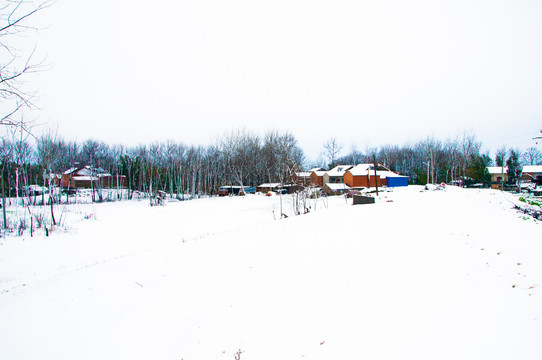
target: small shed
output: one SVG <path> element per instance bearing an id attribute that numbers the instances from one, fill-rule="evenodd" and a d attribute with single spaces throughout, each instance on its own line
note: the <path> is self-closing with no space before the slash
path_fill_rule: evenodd
<path id="1" fill-rule="evenodd" d="M 340 195 L 348 192 L 352 189 L 349 186 L 343 183 L 327 183 L 323 185 L 322 190 L 324 192 L 328 195 Z"/>
<path id="2" fill-rule="evenodd" d="M 234 186 L 231 185 L 227 186 L 223 186 L 219 188 L 218 193 L 219 196 L 235 195 L 254 194 L 256 190 L 256 188 L 252 186 L 243 186 L 241 189 L 241 186 Z"/>
<path id="3" fill-rule="evenodd" d="M 389 187 L 404 187 L 408 186 L 408 177 L 406 176 L 399 175 L 392 172 L 389 172 L 391 173 L 385 175 L 386 179 L 386 186 Z"/>
<path id="4" fill-rule="evenodd" d="M 495 189 L 498 189 L 501 185 L 501 184 L 509 182 L 508 181 L 508 172 L 507 174 L 508 169 L 507 167 L 495 166 L 486 168 L 491 176 L 491 187 Z"/>
<path id="5" fill-rule="evenodd" d="M 279 183 L 265 183 L 258 186 L 257 187 L 257 191 L 259 192 L 266 193 L 270 191 L 277 191 L 281 188 L 281 184 Z"/>
<path id="6" fill-rule="evenodd" d="M 366 204 L 371 204 L 375 203 L 375 198 L 373 197 L 362 195 L 354 195 L 353 198 L 353 205 Z"/>
<path id="7" fill-rule="evenodd" d="M 542 165 L 529 165 L 527 166 L 523 166 L 521 180 L 524 181 L 528 182 L 533 183 L 538 186 L 542 186 Z"/>

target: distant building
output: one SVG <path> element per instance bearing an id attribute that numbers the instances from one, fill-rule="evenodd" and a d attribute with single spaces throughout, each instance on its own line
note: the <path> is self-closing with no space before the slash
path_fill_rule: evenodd
<path id="1" fill-rule="evenodd" d="M 301 186 L 309 186 L 311 183 L 311 174 L 316 171 L 323 171 L 323 169 L 321 168 L 314 168 L 304 172 L 296 172 L 293 176 L 292 181 L 296 184 L 297 184 Z"/>
<path id="2" fill-rule="evenodd" d="M 322 191 L 328 195 L 340 195 L 348 192 L 351 188 L 347 185 L 343 183 L 333 183 L 329 182 L 331 183 L 325 183 L 322 188 Z"/>
<path id="3" fill-rule="evenodd" d="M 370 187 L 374 187 L 377 185 L 380 187 L 384 186 L 393 187 L 408 186 L 408 177 L 397 174 L 381 164 L 376 164 L 376 173 L 375 170 L 374 164 L 370 163 L 365 164 L 359 164 L 348 170 L 345 172 L 344 179 L 345 184 L 353 188 Z"/>
<path id="4" fill-rule="evenodd" d="M 266 193 L 271 191 L 276 192 L 280 190 L 282 186 L 281 185 L 280 183 L 265 183 L 258 186 L 257 186 L 256 190 L 259 192 Z"/>
<path id="5" fill-rule="evenodd" d="M 404 187 L 408 186 L 408 182 L 409 178 L 406 176 L 400 175 L 390 171 L 391 172 L 380 172 L 379 175 L 381 176 L 385 176 L 386 180 L 386 186 L 389 187 Z"/>
<path id="6" fill-rule="evenodd" d="M 542 186 L 542 165 L 530 165 L 528 166 L 523 166 L 522 173 L 520 180 L 525 183 L 531 183 L 537 186 Z"/>
<path id="7" fill-rule="evenodd" d="M 507 175 L 508 168 L 506 167 L 497 166 L 493 167 L 487 167 L 488 171 L 491 176 L 491 187 L 494 189 L 498 189 L 501 184 L 509 182 L 508 181 L 508 173 Z"/>
<path id="8" fill-rule="evenodd" d="M 89 166 L 72 168 L 64 172 L 63 174 L 55 176 L 55 185 L 65 189 L 78 189 L 95 187 L 96 188 L 126 188 L 126 177 L 123 175 L 112 175 L 103 169 L 99 168 L 93 168 Z"/>
<path id="9" fill-rule="evenodd" d="M 319 187 L 323 186 L 323 179 L 326 172 L 327 171 L 321 170 L 311 171 L 310 183 L 312 186 L 316 186 Z"/>
<path id="10" fill-rule="evenodd" d="M 256 190 L 256 187 L 250 186 L 242 186 L 244 187 L 238 186 L 229 185 L 225 186 L 221 186 L 218 190 L 218 196 L 236 195 L 255 194 Z"/>
<path id="11" fill-rule="evenodd" d="M 339 165 L 324 173 L 323 178 L 323 184 L 332 183 L 344 183 L 344 176 L 347 170 L 353 168 L 353 165 Z"/>
<path id="12" fill-rule="evenodd" d="M 377 175 L 375 177 L 374 164 L 359 164 L 352 168 L 347 171 L 344 176 L 344 183 L 353 188 L 368 187 L 374 187 L 377 185 L 380 187 L 385 185 L 385 177 L 384 179 Z M 377 166 L 377 170 L 386 171 L 390 170 L 382 166 L 380 167 Z"/>

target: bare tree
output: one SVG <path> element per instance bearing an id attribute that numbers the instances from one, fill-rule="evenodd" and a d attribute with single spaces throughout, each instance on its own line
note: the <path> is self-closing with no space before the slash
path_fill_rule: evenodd
<path id="1" fill-rule="evenodd" d="M 279 178 L 282 183 L 291 181 L 295 172 L 301 170 L 301 166 L 304 157 L 303 152 L 297 145 L 297 139 L 289 132 L 284 132 L 279 138 L 279 146 L 277 150 L 278 156 L 278 161 L 280 168 Z"/>
<path id="2" fill-rule="evenodd" d="M 2 101 L 0 109 L 0 125 L 15 125 L 21 122 L 15 115 L 25 108 L 35 108 L 34 99 L 37 91 L 30 91 L 24 88 L 24 83 L 27 75 L 43 69 L 43 62 L 37 62 L 33 59 L 34 49 L 28 50 L 15 45 L 17 38 L 23 36 L 31 30 L 37 30 L 29 23 L 31 19 L 39 12 L 51 6 L 55 0 L 36 1 L 30 0 L 6 0 L 0 6 L 0 97 Z"/>
<path id="3" fill-rule="evenodd" d="M 463 181 L 465 181 L 467 176 L 466 175 L 468 166 L 469 166 L 472 159 L 475 158 L 475 155 L 478 155 L 481 147 L 481 143 L 477 139 L 473 132 L 464 131 L 459 141 L 460 157 L 460 165 L 463 178 Z"/>
<path id="4" fill-rule="evenodd" d="M 530 147 L 522 154 L 521 159 L 522 163 L 526 165 L 541 165 L 542 163 L 542 152 L 535 147 Z"/>
<path id="5" fill-rule="evenodd" d="M 199 195 L 202 175 L 201 175 L 203 168 L 203 148 L 201 147 L 192 146 L 187 150 L 186 154 L 188 163 L 187 170 L 188 185 L 190 190 L 190 197 L 194 198 Z"/>
<path id="6" fill-rule="evenodd" d="M 328 139 L 326 143 L 324 145 L 324 156 L 328 159 L 329 163 L 328 165 L 329 167 L 333 167 L 334 166 L 339 154 L 340 153 L 342 149 L 342 145 L 338 142 L 336 138 L 332 137 L 332 138 Z"/>
<path id="7" fill-rule="evenodd" d="M 460 157 L 459 150 L 459 146 L 457 138 L 447 140 L 444 146 L 444 152 L 446 155 L 446 160 L 447 164 L 446 169 L 446 183 L 450 179 L 453 184 L 456 179 L 457 173 L 459 166 L 459 161 Z"/>
<path id="8" fill-rule="evenodd" d="M 271 183 L 278 180 L 280 169 L 277 157 L 277 150 L 279 146 L 279 135 L 278 131 L 274 130 L 270 130 L 265 133 L 263 139 L 263 143 L 261 151 L 261 159 L 260 164 L 263 168 L 264 175 L 268 182 Z"/>
<path id="9" fill-rule="evenodd" d="M 506 146 L 501 146 L 496 152 L 495 158 L 495 162 L 497 166 L 501 167 L 501 173 L 504 174 L 505 172 L 504 170 L 506 158 L 508 150 L 507 150 Z M 500 186 L 502 191 L 504 188 L 504 176 L 502 176 L 501 178 L 501 182 Z"/>
<path id="10" fill-rule="evenodd" d="M 346 155 L 337 160 L 345 164 L 350 164 L 354 165 L 362 163 L 364 159 L 364 155 L 358 150 L 355 144 L 352 144 L 351 147 L 350 152 Z"/>
<path id="11" fill-rule="evenodd" d="M 496 165 L 502 167 L 504 166 L 506 159 L 506 158 L 508 151 L 506 147 L 507 146 L 502 146 L 496 151 L 495 160 Z"/>
<path id="12" fill-rule="evenodd" d="M 363 157 L 363 163 L 372 163 L 373 161 L 373 156 L 375 156 L 377 155 L 379 151 L 377 147 L 366 146 Z"/>
<path id="13" fill-rule="evenodd" d="M 6 207 L 6 190 L 5 186 L 7 180 L 8 184 L 9 189 L 9 178 L 10 176 L 8 167 L 12 159 L 13 149 L 11 142 L 4 138 L 0 138 L 0 167 L 2 197 L 3 228 L 6 229 L 8 226 L 7 222 Z"/>
<path id="14" fill-rule="evenodd" d="M 438 181 L 438 175 L 443 158 L 442 153 L 442 144 L 439 140 L 434 137 L 429 137 L 423 142 L 424 156 L 426 163 L 429 166 L 431 179 L 431 183 L 434 184 Z M 429 184 L 429 173 L 427 181 Z"/>
<path id="15" fill-rule="evenodd" d="M 57 140 L 57 136 L 56 132 L 49 131 L 37 138 L 36 142 L 36 146 L 38 161 L 41 165 L 43 170 L 43 186 L 44 188 L 42 192 L 42 204 L 45 205 L 45 187 L 47 186 L 49 198 L 51 221 L 51 227 L 56 224 L 54 213 L 53 178 L 52 166 L 59 154 L 59 146 Z M 47 226 L 46 228 L 46 234 L 48 233 Z"/>
<path id="16" fill-rule="evenodd" d="M 259 146 L 260 141 L 259 137 L 243 129 L 243 130 L 232 131 L 231 133 L 223 138 L 221 145 L 226 170 L 232 181 L 243 188 L 243 187 L 251 173 L 255 173 L 255 165 L 260 147 Z"/>

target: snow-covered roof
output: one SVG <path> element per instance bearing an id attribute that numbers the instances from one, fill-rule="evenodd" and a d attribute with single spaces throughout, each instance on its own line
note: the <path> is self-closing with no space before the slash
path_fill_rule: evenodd
<path id="1" fill-rule="evenodd" d="M 523 166 L 523 173 L 542 173 L 542 165 L 525 165 L 527 166 Z"/>
<path id="2" fill-rule="evenodd" d="M 313 168 L 307 171 L 310 173 L 318 171 L 322 171 L 323 169 L 320 167 L 317 167 Z"/>
<path id="3" fill-rule="evenodd" d="M 91 181 L 91 180 L 95 181 L 99 178 L 96 176 L 78 175 L 72 177 L 76 181 Z"/>
<path id="4" fill-rule="evenodd" d="M 297 171 L 296 176 L 301 178 L 302 177 L 310 177 L 311 173 L 312 172 L 298 172 Z"/>
<path id="5" fill-rule="evenodd" d="M 72 167 L 74 168 L 71 168 L 67 170 L 62 174 L 64 175 L 68 175 L 76 171 L 79 168 Z"/>
<path id="6" fill-rule="evenodd" d="M 354 166 L 352 165 L 339 165 L 328 171 L 327 172 L 328 175 L 331 176 L 343 176 L 347 170 L 351 169 Z"/>
<path id="7" fill-rule="evenodd" d="M 367 175 L 368 171 L 372 169 L 373 168 L 373 164 L 359 164 L 354 167 L 348 170 L 352 175 L 356 176 L 363 175 Z"/>
<path id="8" fill-rule="evenodd" d="M 378 174 L 381 178 L 388 177 L 408 177 L 406 176 L 400 175 L 395 173 L 391 171 L 381 171 L 377 170 L 377 176 Z"/>
<path id="9" fill-rule="evenodd" d="M 507 173 L 508 169 L 507 167 L 504 167 L 504 173 L 503 171 L 503 167 L 498 166 L 495 166 L 491 167 L 487 167 L 488 171 L 491 175 L 498 174 L 500 174 Z"/>
<path id="10" fill-rule="evenodd" d="M 107 171 L 101 168 L 92 168 L 88 165 L 82 168 L 80 167 L 74 167 L 67 170 L 62 174 L 64 175 L 68 175 L 72 174 L 78 176 L 112 176 Z"/>
<path id="11" fill-rule="evenodd" d="M 323 177 L 326 173 L 326 171 L 322 171 L 324 170 L 320 171 L 316 171 L 312 172 L 314 173 L 319 177 Z"/>
<path id="12" fill-rule="evenodd" d="M 326 186 L 332 190 L 334 191 L 339 190 L 347 190 L 351 188 L 347 185 L 343 183 L 327 183 Z"/>
<path id="13" fill-rule="evenodd" d="M 260 185 L 257 187 L 264 188 L 274 188 L 279 187 L 282 185 L 279 183 L 265 183 Z"/>
<path id="14" fill-rule="evenodd" d="M 370 170 L 371 172 L 371 176 L 375 175 L 374 174 L 374 164 L 370 163 L 366 163 L 364 164 L 359 164 L 348 170 L 353 176 L 360 176 L 367 175 Z M 384 166 L 380 164 L 377 164 L 377 174 L 381 176 L 387 176 L 385 175 L 380 175 L 380 173 L 387 172 L 391 172 L 389 169 Z"/>
<path id="15" fill-rule="evenodd" d="M 48 188 L 38 185 L 29 185 L 27 186 L 23 186 L 22 189 L 37 191 L 42 191 L 47 189 Z"/>

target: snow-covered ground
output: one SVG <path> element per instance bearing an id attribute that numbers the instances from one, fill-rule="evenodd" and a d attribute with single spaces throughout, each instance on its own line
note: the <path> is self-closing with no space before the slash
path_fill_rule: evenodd
<path id="1" fill-rule="evenodd" d="M 443 191 L 421 192 L 422 187 L 408 187 L 381 194 L 375 205 L 353 205 L 344 196 L 318 200 L 307 215 L 291 216 L 291 197 L 282 197 L 288 218 L 278 219 L 280 197 L 253 196 L 201 199 L 150 207 L 148 201 L 128 201 L 90 205 L 77 205 L 79 218 L 73 210 L 64 214 L 69 231 L 56 231 L 51 235 L 0 238 L 0 359 L 179 359 L 189 360 L 234 359 L 239 350 L 242 360 L 257 359 L 542 359 L 542 224 L 512 209 L 513 195 L 491 190 L 448 188 Z"/>

